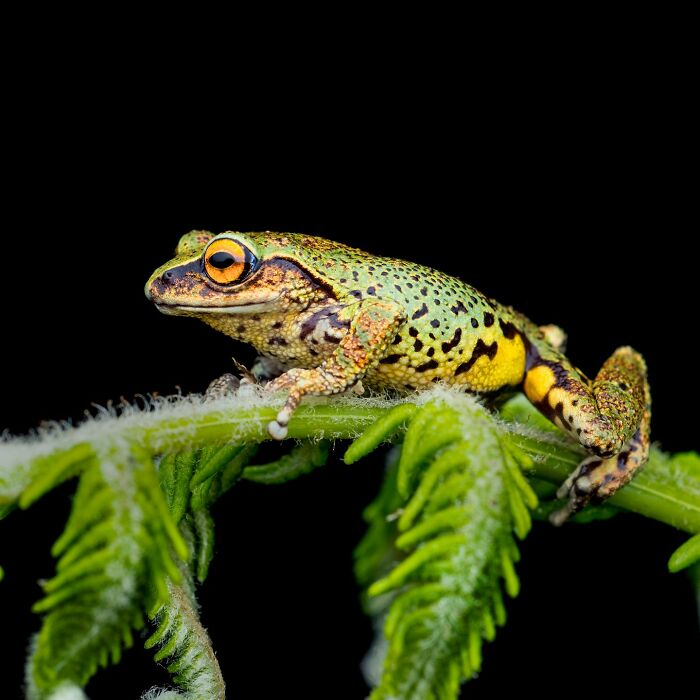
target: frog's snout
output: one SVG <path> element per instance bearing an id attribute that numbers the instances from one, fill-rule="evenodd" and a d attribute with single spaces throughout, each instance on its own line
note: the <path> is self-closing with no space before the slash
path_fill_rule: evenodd
<path id="1" fill-rule="evenodd" d="M 157 309 L 163 313 L 168 314 L 175 313 L 174 304 L 174 297 L 177 293 L 176 284 L 176 276 L 171 269 L 163 271 L 156 271 L 148 281 L 144 288 L 145 295 L 148 300 L 154 303 Z"/>
<path id="2" fill-rule="evenodd" d="M 159 268 L 151 275 L 144 288 L 145 295 L 162 313 L 174 313 L 182 307 L 197 307 L 206 306 L 208 298 L 213 294 L 201 276 L 199 260 L 191 260 L 178 264 L 167 264 Z"/>
<path id="3" fill-rule="evenodd" d="M 156 303 L 163 300 L 164 295 L 167 293 L 168 288 L 171 288 L 176 276 L 172 270 L 166 270 L 161 273 L 156 272 L 148 281 L 144 287 L 144 291 L 147 299 Z"/>

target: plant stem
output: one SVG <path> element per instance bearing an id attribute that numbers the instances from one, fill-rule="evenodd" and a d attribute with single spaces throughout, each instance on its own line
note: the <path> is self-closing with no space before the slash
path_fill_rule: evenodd
<path id="1" fill-rule="evenodd" d="M 668 479 L 662 452 L 652 448 L 648 464 L 636 478 L 608 500 L 611 505 L 655 519 L 690 533 L 700 532 L 700 484 L 696 482 L 693 489 L 689 483 L 678 484 Z M 583 458 L 583 453 L 568 447 L 561 447 L 518 435 L 513 437 L 513 441 L 535 460 L 530 474 L 537 477 L 557 484 L 561 483 Z"/>
<path id="2" fill-rule="evenodd" d="M 270 439 L 266 426 L 276 416 L 277 406 L 265 401 L 243 407 L 232 401 L 228 404 L 193 403 L 191 412 L 173 410 L 165 406 L 140 414 L 111 419 L 110 431 L 101 430 L 99 441 L 107 434 L 110 440 L 125 440 L 140 445 L 155 454 L 166 450 L 193 449 L 229 443 L 256 443 Z M 688 473 L 680 484 L 669 471 L 669 458 L 657 450 L 652 450 L 649 463 L 642 473 L 610 500 L 613 505 L 666 523 L 691 533 L 700 532 L 700 480 L 696 473 Z M 358 398 L 340 401 L 332 398 L 317 400 L 298 409 L 289 425 L 289 439 L 345 439 L 354 438 L 393 407 L 397 402 L 376 400 L 371 402 Z M 495 422 L 493 427 L 534 459 L 529 475 L 560 484 L 582 459 L 583 453 L 578 447 L 559 439 L 557 432 L 534 437 L 509 431 L 502 422 Z M 76 428 L 73 443 L 67 437 L 72 436 L 71 429 L 37 443 L 36 455 L 30 455 L 36 469 L 27 470 L 14 489 L 3 489 L 2 469 L 0 469 L 0 505 L 15 502 L 18 493 L 27 488 L 45 469 L 47 450 L 46 441 L 55 440 L 57 449 L 50 453 L 52 460 L 63 459 L 62 470 L 70 475 L 70 460 L 65 458 L 78 444 L 91 443 L 92 450 L 97 450 L 98 436 L 90 441 L 82 428 Z M 0 444 L 0 464 L 6 468 L 5 475 L 12 471 L 3 456 L 4 446 Z M 75 453 L 82 459 L 87 458 L 83 449 Z"/>
<path id="3" fill-rule="evenodd" d="M 143 432 L 142 438 L 145 444 L 155 449 L 184 447 L 197 448 L 213 444 L 228 442 L 233 439 L 237 442 L 260 442 L 271 439 L 267 431 L 267 424 L 275 419 L 278 409 L 273 406 L 242 410 L 220 411 L 194 418 L 179 418 L 171 421 L 167 420 Z M 288 438 L 298 439 L 311 437 L 345 439 L 355 437 L 384 413 L 387 408 L 379 407 L 329 403 L 299 407 L 289 425 Z"/>

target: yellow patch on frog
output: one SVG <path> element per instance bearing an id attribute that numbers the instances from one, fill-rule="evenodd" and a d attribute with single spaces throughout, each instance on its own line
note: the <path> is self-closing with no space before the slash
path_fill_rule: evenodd
<path id="1" fill-rule="evenodd" d="M 556 424 L 558 422 L 563 429 L 571 429 L 571 424 L 565 422 L 564 415 L 572 415 L 576 413 L 571 404 L 571 395 L 563 387 L 553 387 L 547 397 L 547 401 L 551 409 L 558 414 L 549 419 Z"/>
<path id="2" fill-rule="evenodd" d="M 536 404 L 541 403 L 555 383 L 556 379 L 551 367 L 540 365 L 527 372 L 524 384 L 524 391 L 529 400 Z"/>
<path id="3" fill-rule="evenodd" d="M 480 356 L 468 371 L 456 377 L 458 384 L 467 384 L 470 389 L 477 391 L 492 391 L 507 386 L 513 386 L 519 384 L 522 380 L 524 371 L 526 354 L 525 348 L 522 338 L 518 335 L 511 339 L 499 338 L 496 354 L 491 358 L 485 355 Z"/>

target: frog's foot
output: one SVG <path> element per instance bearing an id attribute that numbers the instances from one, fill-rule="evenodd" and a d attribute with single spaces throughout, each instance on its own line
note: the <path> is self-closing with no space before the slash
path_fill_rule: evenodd
<path id="1" fill-rule="evenodd" d="M 332 395 L 342 393 L 348 389 L 365 391 L 358 380 L 350 387 L 344 378 L 335 376 L 327 371 L 320 368 L 316 369 L 306 369 L 294 368 L 265 385 L 266 390 L 274 392 L 287 389 L 289 393 L 286 402 L 273 421 L 268 424 L 268 431 L 274 440 L 282 440 L 287 436 L 289 420 L 300 403 L 304 395 L 310 394 L 317 395 Z"/>
<path id="2" fill-rule="evenodd" d="M 288 365 L 285 364 L 274 358 L 263 356 L 262 355 L 257 357 L 250 371 L 252 376 L 259 382 L 275 379 L 288 370 Z"/>
<path id="3" fill-rule="evenodd" d="M 550 520 L 554 525 L 559 526 L 590 503 L 599 503 L 606 499 L 631 480 L 634 475 L 646 462 L 649 448 L 648 441 L 640 429 L 619 454 L 607 458 L 592 456 L 586 458 L 561 486 L 557 492 L 557 498 L 569 498 L 565 507 L 551 514 Z"/>
<path id="4" fill-rule="evenodd" d="M 284 390 L 289 390 L 289 394 L 284 406 L 278 413 L 275 420 L 271 421 L 267 427 L 269 433 L 272 438 L 276 440 L 282 440 L 287 437 L 288 429 L 288 424 L 294 411 L 301 401 L 303 393 L 300 389 L 299 384 L 302 379 L 300 373 L 307 373 L 312 370 L 293 369 L 269 382 L 265 387 L 267 391 L 274 392 Z"/>
<path id="5" fill-rule="evenodd" d="M 210 383 L 205 393 L 205 399 L 210 400 L 215 400 L 238 393 L 241 382 L 239 378 L 230 373 L 226 373 L 215 379 Z"/>
<path id="6" fill-rule="evenodd" d="M 651 400 L 644 359 L 630 347 L 619 347 L 605 362 L 593 381 L 589 380 L 550 344 L 537 336 L 533 342 L 523 388 L 530 401 L 555 424 L 576 438 L 590 454 L 560 488 L 560 497 L 569 497 L 568 506 L 551 516 L 553 524 L 560 524 L 590 502 L 602 501 L 627 483 L 645 463 L 648 455 L 650 435 Z"/>
<path id="7" fill-rule="evenodd" d="M 240 378 L 230 373 L 226 373 L 215 379 L 210 383 L 205 393 L 205 399 L 217 399 L 238 394 L 243 389 L 251 390 L 253 386 L 259 384 L 259 380 L 254 371 L 250 371 L 247 367 L 233 357 L 232 361 L 235 367 L 240 374 Z"/>
<path id="8" fill-rule="evenodd" d="M 591 456 L 585 459 L 569 476 L 559 488 L 556 494 L 558 499 L 568 498 L 567 504 L 550 515 L 550 522 L 556 526 L 560 526 L 576 513 L 581 510 L 591 501 L 595 493 L 590 474 L 605 462 L 600 458 Z M 604 460 L 608 462 L 612 460 Z"/>
<path id="9" fill-rule="evenodd" d="M 250 384 L 254 385 L 259 383 L 259 379 L 255 372 L 255 365 L 252 371 L 240 362 L 234 357 L 231 357 L 232 361 L 234 365 L 238 371 L 241 377 L 241 384 Z"/>
<path id="10" fill-rule="evenodd" d="M 365 393 L 365 389 L 361 380 L 355 383 L 350 389 L 351 392 L 359 396 L 361 396 Z"/>

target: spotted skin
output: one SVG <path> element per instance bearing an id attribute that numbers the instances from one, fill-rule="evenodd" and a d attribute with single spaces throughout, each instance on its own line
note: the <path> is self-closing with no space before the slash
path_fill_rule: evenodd
<path id="1" fill-rule="evenodd" d="M 272 391 L 287 391 L 286 403 L 268 429 L 274 438 L 284 438 L 290 417 L 305 395 L 334 395 L 359 385 L 409 392 L 440 382 L 482 395 L 520 387 L 532 403 L 553 422 L 576 439 L 591 453 L 563 486 L 559 495 L 569 497 L 568 506 L 553 517 L 559 523 L 588 503 L 607 497 L 627 482 L 646 461 L 649 442 L 650 398 L 643 358 L 630 348 L 618 348 L 591 383 L 562 353 L 567 336 L 556 326 L 538 327 L 516 311 L 491 300 L 464 282 L 435 270 L 399 259 L 377 257 L 344 245 L 304 234 L 227 232 L 217 235 L 204 231 L 193 231 L 181 238 L 175 258 L 156 270 L 146 285 L 146 293 L 164 313 L 197 317 L 229 336 L 252 344 L 264 358 L 271 358 L 283 373 L 266 385 Z"/>

